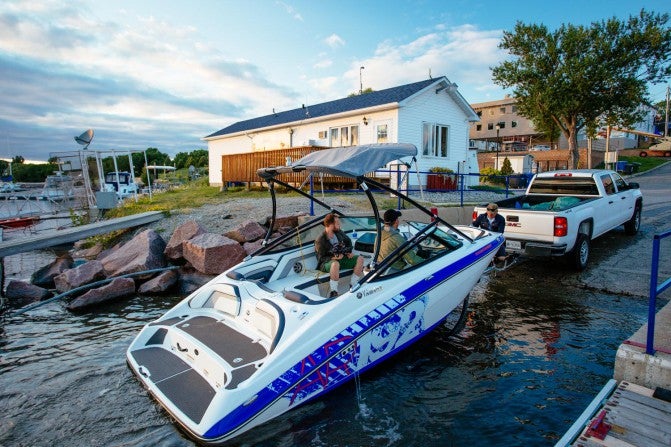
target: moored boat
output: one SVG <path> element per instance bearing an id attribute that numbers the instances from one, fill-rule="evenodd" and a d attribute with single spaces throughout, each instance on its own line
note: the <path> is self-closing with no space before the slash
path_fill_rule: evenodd
<path id="1" fill-rule="evenodd" d="M 405 348 L 450 317 L 456 328 L 465 315 L 469 292 L 483 274 L 503 240 L 503 236 L 471 227 L 450 225 L 406 195 L 364 175 L 397 160 L 415 159 L 416 146 L 404 144 L 378 144 L 314 152 L 287 166 L 261 168 L 257 174 L 268 183 L 273 205 L 272 216 L 263 247 L 189 296 L 157 320 L 146 325 L 127 350 L 127 360 L 132 370 L 153 396 L 191 436 L 201 442 L 219 444 L 331 390 Z M 352 239 L 354 253 L 364 258 L 367 268 L 363 277 L 350 287 L 351 271 L 341 272 L 337 298 L 329 295 L 329 274 L 318 271 L 314 242 L 323 231 L 322 216 L 315 216 L 288 233 L 271 240 L 278 207 L 275 192 L 276 185 L 292 189 L 339 216 L 342 230 Z M 370 201 L 371 214 L 348 216 L 282 180 L 283 174 L 332 174 L 353 179 Z M 396 194 L 425 214 L 426 219 L 404 222 L 400 229 L 406 241 L 384 259 L 378 259 L 382 227 L 380 213 L 372 188 Z M 422 262 L 400 269 L 392 268 L 411 249 L 421 254 Z"/>

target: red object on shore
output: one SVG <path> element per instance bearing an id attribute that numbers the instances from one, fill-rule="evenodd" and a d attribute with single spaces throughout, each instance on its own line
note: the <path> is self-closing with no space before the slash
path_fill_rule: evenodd
<path id="1" fill-rule="evenodd" d="M 23 228 L 34 225 L 40 220 L 40 216 L 31 216 L 29 217 L 21 217 L 5 219 L 0 219 L 0 227 L 7 229 L 19 228 Z"/>

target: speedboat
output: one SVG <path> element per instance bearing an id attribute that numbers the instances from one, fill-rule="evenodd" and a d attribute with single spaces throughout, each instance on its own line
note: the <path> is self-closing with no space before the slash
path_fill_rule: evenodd
<path id="1" fill-rule="evenodd" d="M 258 169 L 258 175 L 267 183 L 272 199 L 272 215 L 262 248 L 200 288 L 156 320 L 146 325 L 127 350 L 127 363 L 148 391 L 188 434 L 201 443 L 220 444 L 329 391 L 409 346 L 434 328 L 450 320 L 450 329 L 457 329 L 464 320 L 469 295 L 504 240 L 502 235 L 471 227 L 451 225 L 404 193 L 396 190 L 369 174 L 397 160 L 415 160 L 417 147 L 406 144 L 379 144 L 315 151 L 286 166 Z M 329 274 L 318 270 L 314 241 L 323 231 L 323 215 L 310 217 L 294 229 L 271 240 L 277 220 L 276 186 L 292 189 L 339 216 L 342 230 L 352 239 L 354 253 L 365 258 L 364 276 L 350 287 L 351 271 L 341 272 L 338 297 L 329 297 Z M 312 194 L 285 181 L 285 176 L 330 174 L 354 182 L 368 198 L 372 209 L 369 214 L 350 216 L 330 207 Z M 382 224 L 374 190 L 384 192 L 385 202 L 392 193 L 415 207 L 423 218 L 405 221 L 400 229 L 407 241 L 385 259 L 378 259 Z M 410 249 L 421 254 L 423 262 L 398 270 L 390 267 Z"/>

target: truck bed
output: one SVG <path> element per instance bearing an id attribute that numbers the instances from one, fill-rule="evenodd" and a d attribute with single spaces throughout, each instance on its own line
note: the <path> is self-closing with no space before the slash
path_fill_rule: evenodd
<path id="1" fill-rule="evenodd" d="M 521 195 L 496 202 L 500 209 L 516 209 L 542 211 L 563 211 L 596 199 L 595 197 L 562 196 L 550 195 Z"/>

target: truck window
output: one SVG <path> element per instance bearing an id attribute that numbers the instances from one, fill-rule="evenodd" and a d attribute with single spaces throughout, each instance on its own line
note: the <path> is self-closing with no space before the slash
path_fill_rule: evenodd
<path id="1" fill-rule="evenodd" d="M 609 195 L 615 194 L 615 187 L 612 179 L 610 175 L 611 174 L 605 174 L 600 176 L 600 178 L 603 185 L 606 193 Z"/>
<path id="2" fill-rule="evenodd" d="M 618 191 L 622 191 L 627 189 L 627 184 L 623 178 L 618 174 L 613 174 L 613 177 L 615 181 L 615 185 L 616 185 Z"/>
<path id="3" fill-rule="evenodd" d="M 529 191 L 530 194 L 539 194 L 568 195 L 572 196 L 579 195 L 588 195 L 599 196 L 596 184 L 592 177 L 553 177 L 551 178 L 537 178 L 533 181 Z"/>

